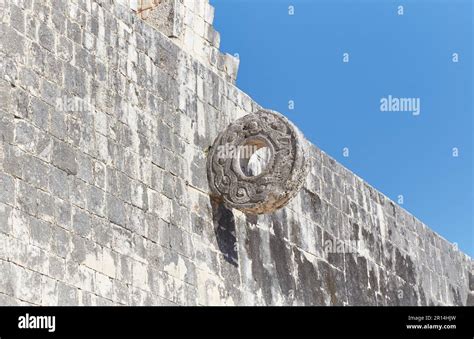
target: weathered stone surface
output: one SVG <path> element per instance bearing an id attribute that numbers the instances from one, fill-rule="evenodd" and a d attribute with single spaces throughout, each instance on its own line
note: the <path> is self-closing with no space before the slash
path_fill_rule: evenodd
<path id="1" fill-rule="evenodd" d="M 15 186 L 14 179 L 11 177 L 3 173 L 0 173 L 0 187 L 3 187 L 0 191 L 0 202 L 7 204 L 13 205 L 14 203 L 15 191 Z"/>
<path id="2" fill-rule="evenodd" d="M 282 164 L 272 176 L 254 176 L 256 183 L 264 177 L 272 181 L 266 189 L 276 194 L 268 205 L 262 204 L 255 194 L 233 194 L 239 203 L 252 196 L 253 213 L 264 211 L 268 214 L 244 214 L 211 198 L 213 181 L 206 177 L 206 161 L 216 149 L 210 147 L 220 132 L 235 124 L 241 133 L 252 134 L 240 124 L 262 108 L 234 86 L 238 62 L 218 51 L 219 35 L 212 27 L 213 10 L 207 0 L 162 1 L 161 13 L 142 21 L 135 12 L 115 1 L 8 1 L 0 32 L 0 271 L 0 305 L 28 304 L 41 305 L 454 305 L 474 304 L 472 259 L 341 165 L 301 137 L 310 170 L 299 191 L 302 162 L 290 157 L 299 153 L 294 147 L 275 161 Z M 295 147 L 291 124 L 278 114 L 270 114 L 276 123 L 263 126 L 270 135 L 284 136 Z M 274 157 L 289 147 L 274 141 Z M 247 175 L 255 174 L 262 168 L 251 160 Z M 152 28 L 150 21 L 164 19 L 163 13 L 174 14 Z M 65 109 L 56 104 L 66 99 L 75 104 Z M 276 211 L 269 210 L 283 204 L 295 193 L 293 199 Z M 81 106 L 82 101 L 93 104 L 89 107 Z M 284 188 L 283 182 L 295 183 Z M 261 197 L 271 197 L 267 190 Z"/>
<path id="3" fill-rule="evenodd" d="M 78 170 L 78 166 L 75 153 L 72 147 L 62 142 L 55 141 L 54 143 L 52 157 L 52 163 L 59 168 L 63 170 L 67 173 L 72 175 L 76 175 Z"/>

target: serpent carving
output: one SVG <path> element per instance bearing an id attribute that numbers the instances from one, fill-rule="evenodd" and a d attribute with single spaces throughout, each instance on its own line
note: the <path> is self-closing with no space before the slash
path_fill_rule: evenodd
<path id="1" fill-rule="evenodd" d="M 208 180 L 212 194 L 228 206 L 250 214 L 260 214 L 272 212 L 284 206 L 296 194 L 303 184 L 307 174 L 307 157 L 304 151 L 303 140 L 301 133 L 292 123 L 279 113 L 268 110 L 261 110 L 255 113 L 249 114 L 233 122 L 217 136 L 209 152 L 207 163 Z M 246 167 L 252 154 L 263 148 L 267 149 L 266 166 L 261 172 L 254 175 Z"/>

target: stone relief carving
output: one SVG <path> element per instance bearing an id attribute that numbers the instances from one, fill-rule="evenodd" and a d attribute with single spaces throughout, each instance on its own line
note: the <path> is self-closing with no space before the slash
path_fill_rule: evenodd
<path id="1" fill-rule="evenodd" d="M 212 195 L 223 202 L 229 207 L 238 209 L 245 213 L 254 214 L 270 213 L 286 205 L 291 198 L 295 196 L 303 184 L 308 173 L 307 158 L 304 145 L 304 139 L 300 131 L 282 115 L 276 112 L 268 110 L 261 110 L 255 113 L 249 114 L 232 123 L 218 135 L 208 154 L 207 167 L 208 179 Z"/>

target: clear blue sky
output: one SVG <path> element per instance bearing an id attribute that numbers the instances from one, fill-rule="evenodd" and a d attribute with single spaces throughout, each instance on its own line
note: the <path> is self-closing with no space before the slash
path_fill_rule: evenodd
<path id="1" fill-rule="evenodd" d="M 210 0 L 216 10 L 214 25 L 221 34 L 221 50 L 241 56 L 237 85 L 263 106 L 281 112 L 294 122 L 312 142 L 394 201 L 401 195 L 405 196 L 403 207 L 451 242 L 456 242 L 463 251 L 474 258 L 473 185 L 473 0 L 390 1 L 292 0 Z M 420 98 L 421 114 L 414 117 L 411 112 L 381 112 L 380 99 L 389 95 L 401 98 Z M 295 110 L 288 110 L 288 100 L 295 100 Z M 404 6 L 404 16 L 397 14 L 399 4 Z M 287 15 L 290 4 L 294 6 L 294 16 Z M 343 53 L 349 53 L 349 63 L 343 63 Z M 349 147 L 349 157 L 343 157 L 343 147 Z M 453 147 L 458 147 L 459 157 L 452 157 Z M 452 63 L 453 53 L 458 53 L 458 63 Z"/>

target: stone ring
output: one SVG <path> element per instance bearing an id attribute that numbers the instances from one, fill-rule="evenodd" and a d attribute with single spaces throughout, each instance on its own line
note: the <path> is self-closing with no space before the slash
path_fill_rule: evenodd
<path id="1" fill-rule="evenodd" d="M 249 114 L 233 122 L 217 136 L 209 152 L 207 163 L 207 169 L 208 179 L 212 195 L 223 202 L 229 207 L 238 209 L 245 213 L 252 214 L 259 214 L 270 213 L 286 205 L 291 198 L 295 196 L 303 184 L 308 171 L 307 158 L 304 148 L 304 140 L 300 131 L 282 115 L 276 112 L 268 110 L 261 110 L 255 113 Z"/>

